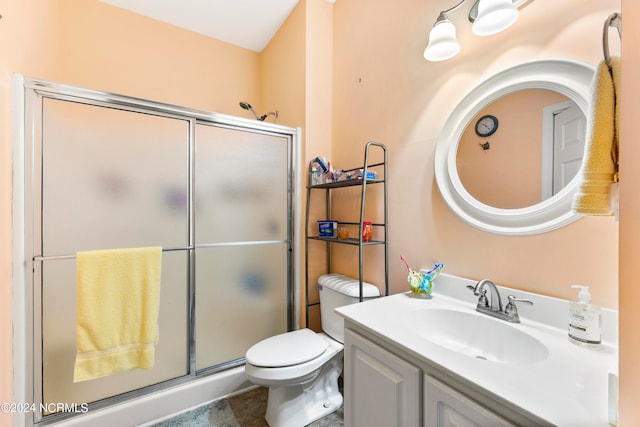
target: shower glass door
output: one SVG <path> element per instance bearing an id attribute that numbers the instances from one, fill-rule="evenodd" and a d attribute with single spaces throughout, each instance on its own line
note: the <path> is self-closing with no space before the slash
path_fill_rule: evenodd
<path id="1" fill-rule="evenodd" d="M 288 331 L 288 302 L 289 242 L 290 234 L 288 180 L 289 139 L 282 136 L 199 123 L 196 128 L 195 163 L 196 260 L 196 367 L 199 371 L 226 362 L 242 358 L 249 347 L 263 338 Z"/>
<path id="2" fill-rule="evenodd" d="M 40 167 L 33 168 L 42 187 L 34 195 L 34 205 L 40 207 L 34 222 L 41 231 L 34 240 L 34 294 L 37 301 L 35 313 L 41 320 L 35 324 L 41 329 L 41 340 L 35 340 L 36 355 L 41 355 L 42 370 L 35 370 L 36 381 L 42 383 L 42 406 L 55 408 L 55 403 L 88 403 L 186 375 L 189 367 L 186 343 L 188 339 L 188 260 L 189 228 L 187 199 L 189 186 L 189 120 L 49 98 L 44 98 L 42 110 L 42 137 L 33 154 Z M 153 369 L 128 371 L 88 381 L 73 383 L 73 372 L 76 353 L 76 272 L 75 254 L 79 251 L 140 247 L 184 248 L 163 253 L 159 322 L 160 337 Z"/>
<path id="3" fill-rule="evenodd" d="M 246 350 L 259 340 L 294 328 L 293 184 L 294 129 L 54 83 L 30 80 L 24 84 L 24 217 L 25 295 L 24 338 L 26 395 L 38 408 L 51 408 L 25 415 L 30 426 L 83 415 L 60 410 L 58 404 L 88 406 L 93 410 L 186 383 L 243 363 Z M 126 371 L 74 384 L 73 375 L 76 353 L 76 296 L 76 254 L 81 251 L 144 247 L 163 247 L 160 293 L 159 336 L 153 368 Z"/>

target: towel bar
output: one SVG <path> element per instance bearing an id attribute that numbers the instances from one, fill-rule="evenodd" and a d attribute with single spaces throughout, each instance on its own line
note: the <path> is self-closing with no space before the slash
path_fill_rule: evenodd
<path id="1" fill-rule="evenodd" d="M 617 30 L 620 38 L 620 40 L 622 36 L 621 32 L 622 32 L 621 24 L 622 17 L 620 13 L 611 13 L 605 21 L 603 31 L 603 50 L 605 62 L 610 65 L 610 57 L 608 37 L 610 27 L 615 27 Z"/>
<path id="2" fill-rule="evenodd" d="M 33 261 L 61 260 L 64 259 L 75 259 L 77 255 L 73 254 L 65 255 L 35 256 L 33 257 Z M 186 247 L 168 248 L 163 248 L 162 251 L 165 252 L 173 251 L 190 250 L 195 248 L 192 246 L 184 246 Z"/>

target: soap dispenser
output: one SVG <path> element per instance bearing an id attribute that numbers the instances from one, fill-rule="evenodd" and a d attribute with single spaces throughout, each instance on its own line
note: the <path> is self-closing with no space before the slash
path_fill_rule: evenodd
<path id="1" fill-rule="evenodd" d="M 568 336 L 569 341 L 577 345 L 593 349 L 597 349 L 601 348 L 602 326 L 601 324 L 602 320 L 601 308 L 590 303 L 591 297 L 588 286 L 575 285 L 571 288 L 580 288 L 577 301 L 571 301 L 569 304 L 569 313 Z"/>

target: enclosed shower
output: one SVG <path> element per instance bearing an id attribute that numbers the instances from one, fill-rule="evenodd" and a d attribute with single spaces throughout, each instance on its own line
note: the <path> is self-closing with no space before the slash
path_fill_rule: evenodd
<path id="1" fill-rule="evenodd" d="M 16 343 L 23 353 L 24 399 L 35 404 L 33 411 L 24 415 L 26 425 L 42 425 L 61 420 L 87 416 L 95 411 L 194 384 L 243 365 L 246 350 L 261 339 L 295 328 L 295 196 L 294 173 L 297 153 L 298 131 L 282 126 L 43 81 L 18 78 L 16 84 L 19 90 L 18 105 L 24 113 L 19 151 L 17 213 L 22 224 L 16 256 L 21 258 L 21 271 L 15 284 L 18 315 L 22 316 Z M 159 334 L 153 369 L 128 371 L 87 381 L 73 383 L 73 369 L 76 352 L 76 284 L 76 254 L 81 251 L 162 246 Z M 88 408 L 87 414 L 69 410 L 76 407 Z"/>

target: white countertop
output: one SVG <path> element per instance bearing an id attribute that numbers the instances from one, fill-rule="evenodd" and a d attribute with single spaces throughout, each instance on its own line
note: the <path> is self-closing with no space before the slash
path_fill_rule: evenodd
<path id="1" fill-rule="evenodd" d="M 617 311 L 603 309 L 603 347 L 599 350 L 587 349 L 570 343 L 567 338 L 568 301 L 501 287 L 498 287 L 504 302 L 508 294 L 533 300 L 535 305 L 517 304 L 521 320 L 519 324 L 504 323 L 529 334 L 545 344 L 550 354 L 544 360 L 533 363 L 505 363 L 473 358 L 444 348 L 421 337 L 415 328 L 437 328 L 437 325 L 409 325 L 406 320 L 410 312 L 427 308 L 445 308 L 486 315 L 475 312 L 476 296 L 464 286 L 475 285 L 475 281 L 444 274 L 436 277 L 432 299 L 418 299 L 403 293 L 338 308 L 336 312 L 348 321 L 384 338 L 404 351 L 429 363 L 440 366 L 472 383 L 489 391 L 513 405 L 556 425 L 564 427 L 608 426 L 608 373 L 617 364 Z"/>

